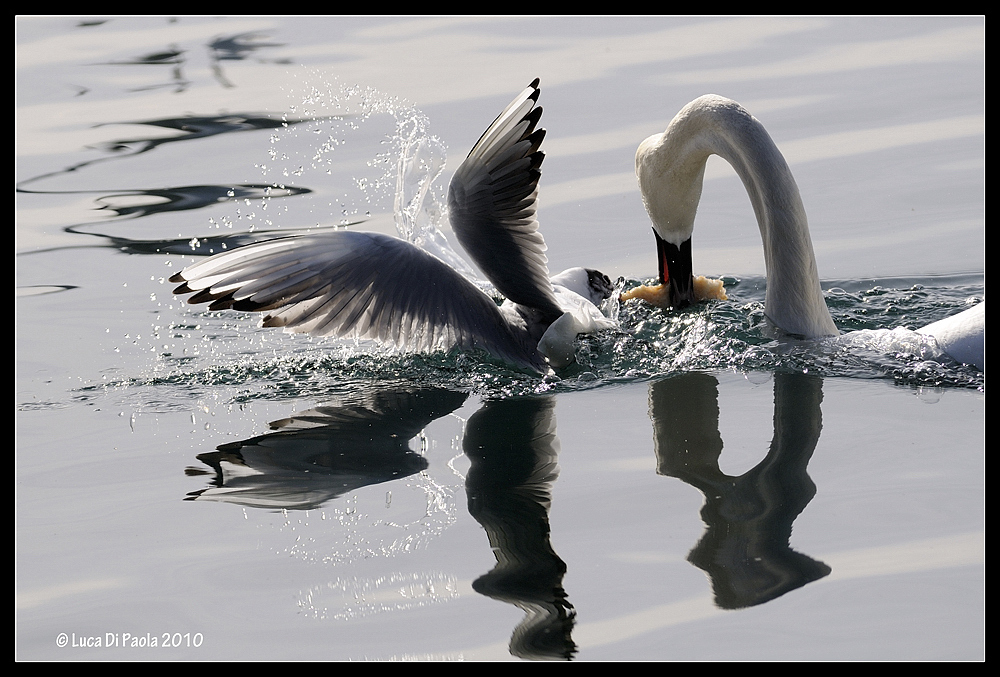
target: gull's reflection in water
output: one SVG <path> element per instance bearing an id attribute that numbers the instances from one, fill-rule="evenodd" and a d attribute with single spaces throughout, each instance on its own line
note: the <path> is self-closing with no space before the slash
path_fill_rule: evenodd
<path id="1" fill-rule="evenodd" d="M 558 441 L 555 432 L 554 397 L 535 397 L 486 402 L 467 422 L 462 447 L 471 464 L 466 480 L 469 513 L 485 528 L 498 565 L 472 583 L 478 593 L 518 606 L 527 614 L 511 635 L 510 650 L 513 655 L 533 659 L 571 659 L 577 649 L 571 637 L 575 614 L 561 583 L 567 567 L 551 548 L 548 516 L 552 483 L 557 477 Z M 258 508 L 309 510 L 363 486 L 404 478 L 428 468 L 425 458 L 409 449 L 408 442 L 431 422 L 460 408 L 468 394 L 441 389 L 382 391 L 366 397 L 363 403 L 318 407 L 269 424 L 276 432 L 225 445 L 196 457 L 215 471 L 210 487 L 188 494 L 187 500 L 215 500 Z M 202 470 L 189 468 L 188 474 L 208 474 Z"/>
<path id="2" fill-rule="evenodd" d="M 548 515 L 551 499 L 551 486 L 558 474 L 558 441 L 555 434 L 554 397 L 540 397 L 486 402 L 468 421 L 463 442 L 463 450 L 472 463 L 466 481 L 469 512 L 485 529 L 497 561 L 495 568 L 474 581 L 473 588 L 483 595 L 516 605 L 527 613 L 524 620 L 514 629 L 509 650 L 515 656 L 534 659 L 571 659 L 577 648 L 571 638 L 575 613 L 562 586 L 566 566 L 551 547 Z"/>
<path id="3" fill-rule="evenodd" d="M 813 497 L 817 489 L 805 470 L 821 434 L 822 378 L 803 374 L 774 374 L 774 435 L 767 455 L 753 468 L 739 477 L 725 475 L 718 466 L 723 443 L 719 430 L 718 380 L 705 373 L 685 373 L 653 383 L 650 392 L 650 411 L 654 427 L 654 442 L 659 474 L 678 478 L 703 492 L 706 501 L 701 513 L 707 529 L 687 559 L 710 576 L 717 606 L 728 610 L 761 604 L 830 574 L 830 566 L 790 549 L 789 542 L 793 522 Z"/>
<path id="4" fill-rule="evenodd" d="M 317 407 L 269 424 L 274 432 L 245 440 L 222 445 L 215 451 L 201 454 L 196 457 L 216 472 L 210 487 L 190 493 L 186 500 L 213 500 L 260 508 L 309 510 L 360 487 L 408 477 L 427 468 L 427 460 L 408 448 L 409 441 L 431 422 L 452 412 L 464 403 L 467 394 L 441 389 L 423 389 L 410 391 L 381 391 L 358 403 Z"/>

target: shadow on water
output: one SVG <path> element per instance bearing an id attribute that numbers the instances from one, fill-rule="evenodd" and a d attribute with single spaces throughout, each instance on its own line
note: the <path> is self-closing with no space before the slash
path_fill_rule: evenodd
<path id="1" fill-rule="evenodd" d="M 263 114 L 244 114 L 237 113 L 212 116 L 186 116 L 140 121 L 128 121 L 108 124 L 124 124 L 145 125 L 183 132 L 179 135 L 171 137 L 141 137 L 133 139 L 121 139 L 100 144 L 97 149 L 112 153 L 135 155 L 147 152 L 166 144 L 177 142 L 208 138 L 221 134 L 281 128 L 307 121 L 303 119 L 277 118 Z"/>
<path id="2" fill-rule="evenodd" d="M 16 192 L 42 194 L 71 194 L 102 191 L 49 191 L 29 190 L 24 188 L 30 184 L 62 175 L 73 173 L 97 163 L 119 160 L 151 151 L 166 144 L 209 138 L 221 134 L 281 128 L 313 120 L 309 119 L 274 118 L 263 114 L 240 114 L 235 113 L 212 116 L 184 116 L 141 121 L 130 121 L 103 124 L 124 124 L 145 125 L 182 132 L 175 136 L 166 137 L 154 136 L 114 140 L 97 145 L 92 148 L 111 155 L 84 161 L 53 172 L 48 172 L 19 182 L 16 186 Z"/>
<path id="3" fill-rule="evenodd" d="M 577 649 L 570 636 L 576 615 L 561 584 L 567 567 L 550 546 L 548 517 L 552 484 L 557 476 L 558 441 L 556 437 L 553 396 L 487 401 L 467 422 L 462 447 L 471 464 L 466 480 L 469 513 L 485 528 L 497 566 L 473 582 L 473 589 L 481 594 L 517 606 L 527 614 L 511 634 L 510 651 L 515 656 L 536 659 L 571 659 Z M 269 424 L 275 432 L 224 445 L 196 457 L 210 469 L 188 467 L 188 476 L 213 475 L 208 487 L 189 493 L 185 501 L 216 501 L 263 509 L 312 510 L 361 487 L 402 479 L 428 469 L 426 457 L 409 449 L 409 444 L 429 423 L 458 409 L 467 399 L 466 393 L 434 388 L 379 391 L 357 403 L 317 407 Z"/>
<path id="4" fill-rule="evenodd" d="M 368 402 L 335 406 L 320 406 L 271 423 L 272 433 L 221 445 L 217 450 L 196 456 L 215 472 L 210 487 L 190 493 L 186 500 L 214 500 L 258 508 L 309 510 L 362 487 L 407 477 L 427 469 L 427 460 L 407 446 L 428 423 L 452 412 L 464 403 L 467 394 L 440 389 L 386 391 L 375 394 Z M 203 470 L 188 468 L 188 475 L 203 474 Z"/>
<path id="5" fill-rule="evenodd" d="M 215 61 L 233 60 L 231 61 L 243 60 L 253 55 L 256 51 L 264 48 L 285 46 L 285 43 L 261 42 L 268 39 L 268 34 L 261 32 L 244 32 L 238 34 L 216 38 L 207 45 L 210 50 Z"/>
<path id="6" fill-rule="evenodd" d="M 306 194 L 312 192 L 309 188 L 281 187 L 262 184 L 245 184 L 232 186 L 214 185 L 188 186 L 144 191 L 138 190 L 106 195 L 95 200 L 102 205 L 97 210 L 106 210 L 123 219 L 138 218 L 163 213 L 199 209 L 227 201 L 242 199 L 269 199 Z M 187 238 L 175 238 L 144 240 L 89 231 L 96 224 L 88 223 L 63 227 L 63 232 L 97 238 L 103 242 L 86 245 L 71 245 L 35 249 L 17 254 L 24 255 L 85 247 L 110 248 L 129 254 L 172 254 L 192 256 L 205 256 L 268 239 L 288 236 L 305 231 L 287 230 L 260 230 Z"/>
<path id="7" fill-rule="evenodd" d="M 191 84 L 184 74 L 183 67 L 187 61 L 184 50 L 175 45 L 171 45 L 163 50 L 146 53 L 132 58 L 108 62 L 100 65 L 113 66 L 171 66 L 171 72 L 170 79 L 166 82 L 147 85 L 139 87 L 130 88 L 126 91 L 137 92 L 168 88 L 172 89 L 174 93 L 184 93 Z"/>
<path id="8" fill-rule="evenodd" d="M 236 86 L 226 77 L 221 61 L 237 61 L 244 60 L 264 48 L 285 46 L 284 43 L 277 43 L 265 42 L 269 36 L 265 33 L 251 32 L 245 32 L 234 35 L 216 38 L 207 45 L 213 74 L 217 82 L 225 88 L 232 88 Z M 258 62 L 264 63 L 289 64 L 293 62 L 289 59 L 282 59 L 266 60 L 258 58 Z"/>
<path id="9" fill-rule="evenodd" d="M 161 254 L 165 253 L 189 256 L 206 256 L 265 240 L 286 237 L 306 231 L 290 230 L 264 230 L 187 238 L 143 240 L 93 233 L 82 233 L 105 239 L 104 243 L 89 246 L 113 248 L 128 254 Z M 317 232 L 316 228 L 308 232 Z"/>
<path id="10" fill-rule="evenodd" d="M 192 210 L 232 200 L 284 197 L 310 193 L 310 189 L 293 187 L 279 187 L 265 184 L 240 184 L 232 186 L 210 185 L 182 186 L 162 189 L 129 191 L 100 197 L 95 201 L 101 204 L 98 210 L 107 210 L 116 217 L 129 218 L 137 218 L 167 212 Z M 77 225 L 64 229 L 68 232 L 80 233 Z"/>
<path id="11" fill-rule="evenodd" d="M 724 474 L 718 466 L 723 444 L 719 429 L 718 380 L 709 374 L 693 372 L 670 377 L 652 384 L 649 395 L 658 474 L 683 480 L 703 493 L 706 501 L 700 514 L 707 528 L 699 543 L 690 551 L 688 560 L 710 576 L 717 606 L 724 609 L 736 609 L 762 604 L 828 575 L 832 571 L 828 565 L 793 550 L 789 544 L 793 522 L 815 495 L 816 489 L 806 470 L 821 433 L 822 378 L 794 373 L 774 373 L 774 436 L 766 456 L 754 468 L 737 477 Z"/>
<path id="12" fill-rule="evenodd" d="M 141 137 L 111 141 L 97 148 L 112 155 L 82 162 L 58 171 L 44 174 L 19 182 L 16 192 L 38 194 L 97 194 L 95 211 L 112 216 L 116 221 L 146 217 L 166 213 L 201 209 L 229 201 L 258 199 L 264 200 L 310 194 L 310 188 L 271 184 L 196 185 L 149 189 L 47 191 L 26 189 L 29 184 L 76 172 L 96 163 L 119 160 L 151 151 L 164 144 L 209 138 L 221 134 L 286 127 L 315 119 L 277 119 L 262 115 L 227 114 L 218 116 L 187 116 L 123 123 L 145 125 L 176 130 L 182 133 L 172 137 Z M 159 254 L 210 255 L 226 249 L 288 234 L 288 230 L 271 235 L 263 231 L 238 233 L 200 238 L 154 240 L 141 240 L 92 232 L 95 223 L 67 225 L 63 232 L 100 238 L 104 241 L 94 246 L 112 248 L 131 254 Z M 22 252 L 34 254 L 73 247 L 62 246 Z"/>
<path id="13" fill-rule="evenodd" d="M 566 565 L 553 550 L 550 540 L 549 514 L 552 485 L 558 475 L 557 457 L 559 448 L 554 414 L 555 397 L 517 398 L 487 402 L 469 419 L 462 447 L 471 464 L 466 483 L 469 513 L 486 531 L 498 565 L 474 581 L 473 588 L 481 594 L 519 607 L 527 614 L 513 632 L 509 647 L 514 656 L 535 659 L 571 659 L 577 650 L 571 636 L 576 614 L 562 586 Z"/>
<path id="14" fill-rule="evenodd" d="M 245 32 L 232 35 L 218 37 L 205 45 L 213 76 L 220 86 L 233 89 L 236 85 L 225 75 L 221 62 L 245 60 L 261 49 L 286 46 L 283 43 L 267 42 L 268 34 L 259 32 Z M 174 43 L 167 47 L 158 51 L 148 52 L 134 57 L 97 64 L 105 66 L 171 66 L 171 73 L 169 81 L 127 89 L 127 91 L 135 92 L 159 89 L 172 89 L 174 93 L 184 93 L 192 83 L 184 74 L 183 67 L 188 63 L 187 51 Z M 269 60 L 257 58 L 260 63 L 271 63 L 288 64 L 292 61 L 286 58 Z M 104 21 L 81 23 L 77 27 L 93 27 L 101 25 Z"/>

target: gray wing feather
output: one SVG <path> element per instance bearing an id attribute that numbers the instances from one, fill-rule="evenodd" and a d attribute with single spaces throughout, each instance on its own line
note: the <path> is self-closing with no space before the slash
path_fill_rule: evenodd
<path id="1" fill-rule="evenodd" d="M 545 130 L 535 128 L 543 110 L 535 105 L 540 91 L 536 80 L 513 100 L 482 136 L 453 177 L 449 190 L 449 209 L 451 224 L 461 244 L 497 289 L 512 302 L 537 309 L 549 323 L 561 314 L 548 275 L 546 249 L 535 215 L 537 204 L 537 186 L 544 154 L 539 149 Z"/>
<path id="2" fill-rule="evenodd" d="M 254 244 L 215 256 L 190 266 L 170 279 L 181 283 L 175 294 L 194 293 L 188 303 L 208 303 L 211 310 L 229 309 L 266 312 L 263 326 L 282 327 L 289 331 L 314 335 L 378 339 L 410 350 L 482 349 L 510 363 L 544 372 L 548 367 L 523 330 L 511 325 L 492 299 L 439 259 L 398 238 L 367 232 L 339 231 L 285 238 Z"/>

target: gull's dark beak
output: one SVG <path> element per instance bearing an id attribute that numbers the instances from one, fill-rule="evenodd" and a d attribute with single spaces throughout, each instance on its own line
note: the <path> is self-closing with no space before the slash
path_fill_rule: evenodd
<path id="1" fill-rule="evenodd" d="M 691 244 L 690 238 L 683 242 L 679 247 L 662 239 L 654 228 L 654 235 L 656 239 L 660 282 L 669 286 L 670 305 L 675 309 L 679 309 L 692 305 L 695 301 L 693 287 Z"/>

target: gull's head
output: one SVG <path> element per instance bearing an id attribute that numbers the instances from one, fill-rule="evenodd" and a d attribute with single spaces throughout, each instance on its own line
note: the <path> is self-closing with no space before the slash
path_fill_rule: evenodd
<path id="1" fill-rule="evenodd" d="M 562 286 L 580 295 L 595 305 L 599 305 L 603 301 L 611 296 L 614 291 L 614 286 L 609 277 L 598 270 L 579 267 L 575 267 L 566 270 L 551 278 L 552 284 Z"/>

